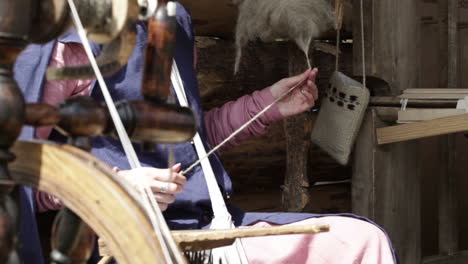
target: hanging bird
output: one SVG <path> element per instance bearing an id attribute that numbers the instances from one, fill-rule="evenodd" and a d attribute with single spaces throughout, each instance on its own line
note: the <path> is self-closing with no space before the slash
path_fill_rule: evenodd
<path id="1" fill-rule="evenodd" d="M 311 41 L 319 36 L 322 32 L 333 28 L 334 17 L 333 10 L 330 4 L 327 0 L 232 0 L 238 7 L 239 12 L 235 35 L 236 51 L 236 59 L 234 72 L 237 73 L 239 66 L 243 47 L 250 41 L 258 38 L 264 42 L 273 41 L 279 38 L 293 39 L 299 47 L 304 53 L 309 64 L 308 52 Z"/>

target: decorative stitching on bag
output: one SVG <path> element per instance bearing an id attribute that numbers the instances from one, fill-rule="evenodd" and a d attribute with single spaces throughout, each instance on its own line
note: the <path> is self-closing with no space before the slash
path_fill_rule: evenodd
<path id="1" fill-rule="evenodd" d="M 343 107 L 346 105 L 347 109 L 351 110 L 355 110 L 357 106 L 361 105 L 361 102 L 359 101 L 359 97 L 355 95 L 349 95 L 349 96 L 344 92 L 340 91 L 335 87 L 330 84 L 328 88 L 324 91 L 325 99 L 328 98 L 331 103 L 336 103 L 339 107 Z"/>

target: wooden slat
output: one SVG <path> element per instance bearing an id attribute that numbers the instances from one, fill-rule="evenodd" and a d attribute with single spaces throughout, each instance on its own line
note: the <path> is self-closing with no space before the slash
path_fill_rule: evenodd
<path id="1" fill-rule="evenodd" d="M 468 94 L 468 89 L 460 88 L 453 89 L 439 88 L 410 88 L 403 91 L 404 94 L 457 94 L 461 93 L 464 94 Z"/>
<path id="2" fill-rule="evenodd" d="M 403 110 L 398 111 L 398 123 L 412 122 L 416 122 L 436 119 L 446 117 L 465 114 L 466 113 L 464 109 L 409 109 Z"/>
<path id="3" fill-rule="evenodd" d="M 417 100 L 409 100 L 406 107 L 417 108 L 455 108 L 457 105 L 458 99 L 446 100 L 427 100 L 419 99 Z M 369 106 L 395 107 L 400 107 L 402 106 L 401 102 L 401 98 L 388 96 L 379 96 L 381 97 L 372 96 L 370 99 Z"/>
<path id="4" fill-rule="evenodd" d="M 432 94 L 428 93 L 422 94 L 414 94 L 408 93 L 410 94 L 405 93 L 401 95 L 400 94 L 399 98 L 406 99 L 462 99 L 466 96 L 468 96 L 468 94 L 458 93 L 453 93 L 437 94 L 439 93 Z"/>
<path id="5" fill-rule="evenodd" d="M 385 127 L 377 129 L 377 140 L 378 144 L 386 144 L 405 141 L 415 139 L 447 134 L 459 132 L 468 131 L 468 114 L 461 115 L 436 119 L 417 123 L 407 124 Z"/>

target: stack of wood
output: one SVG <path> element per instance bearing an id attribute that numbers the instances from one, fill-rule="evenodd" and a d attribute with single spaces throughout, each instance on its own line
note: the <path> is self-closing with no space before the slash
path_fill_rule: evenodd
<path id="1" fill-rule="evenodd" d="M 468 89 L 407 89 L 401 96 L 403 108 L 398 112 L 398 123 L 407 123 L 399 125 L 385 127 L 376 129 L 377 140 L 378 144 L 386 144 L 429 137 L 468 131 L 468 116 L 467 112 L 468 100 Z M 429 106 L 431 101 L 436 102 L 439 106 L 441 101 L 446 102 L 447 108 L 420 108 L 406 109 L 404 106 L 411 103 L 411 100 L 427 101 Z"/>
<path id="2" fill-rule="evenodd" d="M 429 120 L 451 116 L 464 114 L 466 113 L 465 106 L 465 98 L 468 98 L 468 89 L 443 89 L 408 89 L 404 90 L 403 94 L 399 96 L 402 100 L 427 100 L 430 105 L 430 101 L 436 101 L 445 100 L 453 105 L 454 101 L 458 101 L 457 108 L 419 108 L 403 109 L 398 112 L 398 123 L 411 123 L 421 121 Z M 401 102 L 404 106 L 404 101 Z"/>

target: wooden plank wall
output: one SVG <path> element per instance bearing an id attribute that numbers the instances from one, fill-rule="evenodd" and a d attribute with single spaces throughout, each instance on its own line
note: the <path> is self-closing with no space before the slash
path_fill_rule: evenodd
<path id="1" fill-rule="evenodd" d="M 366 215 L 380 224 L 390 233 L 402 263 L 418 263 L 422 257 L 446 253 L 453 250 L 468 248 L 468 230 L 467 219 L 468 196 L 465 190 L 468 185 L 466 174 L 468 167 L 466 161 L 468 142 L 464 135 L 444 136 L 379 147 L 375 145 L 373 132 L 376 127 L 388 125 L 381 120 L 376 111 L 369 112 L 357 145 L 357 157 L 353 171 L 353 211 L 359 214 Z M 447 16 L 441 8 L 444 2 L 435 0 L 407 1 L 366 1 L 365 9 L 372 17 L 366 19 L 366 30 L 367 72 L 388 82 L 392 88 L 393 95 L 399 95 L 403 89 L 412 87 L 431 88 L 447 87 L 448 79 L 447 75 L 448 38 L 442 34 L 447 28 Z M 464 73 L 468 70 L 467 50 L 468 44 L 466 24 L 468 18 L 467 1 L 458 1 L 460 6 L 459 41 L 459 88 L 467 87 L 468 79 Z M 440 209 L 440 185 L 447 184 L 450 174 L 458 189 L 458 194 L 453 203 L 459 202 L 458 231 L 453 223 L 438 221 L 452 213 Z M 360 50 L 356 49 L 354 65 L 356 74 L 360 73 Z M 356 48 L 359 44 L 359 33 L 355 24 L 354 37 Z M 448 239 L 451 231 L 459 240 L 458 245 L 448 245 L 457 241 Z M 438 228 L 445 230 L 439 238 Z M 355 12 L 355 18 L 360 16 Z M 356 0 L 355 6 L 360 3 Z"/>
<path id="2" fill-rule="evenodd" d="M 428 169 L 426 176 L 422 177 L 422 183 L 425 187 L 422 191 L 422 209 L 423 215 L 421 222 L 423 230 L 437 230 L 440 224 L 438 218 L 439 211 L 436 207 L 438 200 L 438 184 L 441 177 L 446 177 L 448 172 L 454 175 L 454 180 L 459 188 L 456 192 L 458 205 L 458 249 L 468 249 L 468 225 L 464 224 L 468 222 L 468 194 L 463 190 L 468 184 L 468 180 L 466 176 L 468 145 L 467 138 L 462 134 L 456 134 L 453 139 L 455 147 L 450 149 L 447 144 L 448 136 L 429 139 L 421 148 L 425 151 L 426 161 L 437 160 L 441 162 L 427 162 Z M 448 81 L 447 72 L 447 50 L 443 45 L 447 45 L 446 38 L 441 38 L 441 32 L 446 28 L 440 22 L 444 22 L 440 12 L 442 2 L 430 0 L 421 1 L 422 12 L 421 16 L 422 54 L 429 54 L 421 57 L 421 87 L 434 88 L 446 87 Z M 462 0 L 459 3 L 458 47 L 458 55 L 459 68 L 458 73 L 459 79 L 458 88 L 468 88 L 468 41 L 468 1 Z M 429 256 L 437 253 L 440 239 L 436 232 L 423 232 L 423 241 L 422 248 L 423 256 Z M 448 161 L 449 151 L 453 157 L 453 161 Z M 444 168 L 442 164 L 449 166 Z"/>
<path id="3" fill-rule="evenodd" d="M 370 109 L 367 115 L 356 145 L 352 181 L 352 202 L 353 212 L 368 217 L 382 226 L 388 232 L 402 263 L 419 263 L 421 258 L 420 202 L 420 175 L 418 155 L 419 146 L 416 142 L 400 143 L 382 147 L 377 146 L 375 142 L 375 128 L 385 125 L 374 110 Z M 387 82 L 391 88 L 391 95 L 399 95 L 403 89 L 410 87 L 419 87 L 420 32 L 419 25 L 419 6 L 417 1 L 397 0 L 364 0 L 364 44 L 361 40 L 361 23 L 354 23 L 353 37 L 354 51 L 353 68 L 356 75 L 362 72 L 362 53 L 361 46 L 365 45 L 366 70 L 367 74 L 381 79 Z M 355 0 L 353 4 L 354 8 L 354 21 L 359 21 L 361 17 L 360 8 L 361 1 Z"/>

